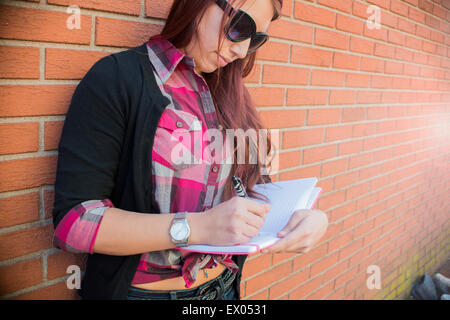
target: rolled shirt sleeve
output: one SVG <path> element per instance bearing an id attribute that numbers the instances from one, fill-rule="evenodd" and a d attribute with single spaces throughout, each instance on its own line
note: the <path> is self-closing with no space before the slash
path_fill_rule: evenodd
<path id="1" fill-rule="evenodd" d="M 90 200 L 82 202 L 74 207 L 65 215 L 56 228 L 53 237 L 53 245 L 67 252 L 76 253 L 93 253 L 93 247 L 102 218 L 106 209 L 114 207 L 110 199 L 105 199 L 101 200 Z"/>

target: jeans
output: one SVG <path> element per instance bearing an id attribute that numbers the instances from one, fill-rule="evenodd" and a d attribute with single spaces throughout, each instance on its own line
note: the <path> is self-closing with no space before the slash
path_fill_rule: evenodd
<path id="1" fill-rule="evenodd" d="M 222 274 L 215 279 L 209 281 L 193 289 L 179 290 L 146 290 L 130 286 L 128 292 L 127 300 L 239 300 L 233 283 L 236 275 L 226 268 Z"/>

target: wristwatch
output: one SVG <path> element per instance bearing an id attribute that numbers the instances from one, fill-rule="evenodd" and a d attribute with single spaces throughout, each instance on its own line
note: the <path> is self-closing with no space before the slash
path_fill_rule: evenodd
<path id="1" fill-rule="evenodd" d="M 181 247 L 188 246 L 188 242 L 190 233 L 190 230 L 188 222 L 186 218 L 187 211 L 181 212 L 176 213 L 171 225 L 169 232 L 172 241 L 176 247 Z"/>

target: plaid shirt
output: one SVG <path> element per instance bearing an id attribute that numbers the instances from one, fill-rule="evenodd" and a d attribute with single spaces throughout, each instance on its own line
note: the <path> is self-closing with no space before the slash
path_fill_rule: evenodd
<path id="1" fill-rule="evenodd" d="M 223 129 L 219 126 L 213 101 L 208 86 L 202 77 L 196 72 L 193 58 L 183 53 L 159 35 L 150 38 L 147 43 L 148 55 L 157 82 L 162 92 L 170 101 L 162 115 L 157 128 L 152 153 L 152 179 L 155 203 L 159 208 L 161 213 L 173 213 L 182 211 L 195 212 L 204 211 L 220 203 L 226 180 L 230 173 L 232 158 L 225 159 L 225 152 L 217 152 L 212 158 L 205 158 L 205 154 L 211 155 L 207 129 Z M 167 250 L 155 251 L 142 254 L 132 284 L 146 283 L 183 276 L 187 289 L 191 286 L 201 269 L 213 268 L 220 262 L 236 274 L 238 267 L 234 262 L 231 255 L 220 255 L 185 252 L 173 249 Z M 79 253 L 92 253 L 96 236 L 104 211 L 109 207 L 115 207 L 109 199 L 84 201 L 70 210 L 59 223 L 54 233 L 53 244 L 65 251 Z M 174 148 L 182 145 L 183 153 L 173 153 Z M 183 136 L 182 143 L 178 140 L 179 134 Z M 185 139 L 189 134 L 192 139 Z M 182 134 L 179 130 L 185 129 Z"/>

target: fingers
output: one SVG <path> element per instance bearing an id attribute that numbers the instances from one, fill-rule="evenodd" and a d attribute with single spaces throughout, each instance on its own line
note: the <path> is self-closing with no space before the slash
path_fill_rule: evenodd
<path id="1" fill-rule="evenodd" d="M 288 222 L 278 234 L 278 236 L 283 237 L 296 227 L 303 219 L 306 215 L 306 214 L 304 210 L 298 210 L 296 211 L 295 211 Z"/>
<path id="2" fill-rule="evenodd" d="M 248 213 L 243 216 L 245 223 L 246 223 L 252 227 L 253 227 L 259 230 L 263 225 L 265 221 L 265 216 L 262 216 L 256 215 L 252 213 Z"/>
<path id="3" fill-rule="evenodd" d="M 308 240 L 309 234 L 303 230 L 300 225 L 300 227 L 287 234 L 286 236 L 278 241 L 272 246 L 268 248 L 267 253 L 273 253 L 277 252 L 286 251 L 296 252 L 301 249 L 304 249 L 309 246 Z"/>
<path id="4" fill-rule="evenodd" d="M 246 229 L 245 227 L 244 235 L 249 238 L 247 242 L 252 238 L 258 235 L 259 231 L 259 228 L 253 227 L 255 226 L 249 225 L 247 223 Z"/>
<path id="5" fill-rule="evenodd" d="M 270 205 L 261 203 L 254 200 L 243 198 L 244 201 L 245 199 L 245 204 L 247 208 L 248 211 L 252 213 L 261 217 L 264 217 L 267 212 L 269 212 L 270 208 Z"/>
<path id="6" fill-rule="evenodd" d="M 265 221 L 265 217 L 266 213 L 270 210 L 270 205 L 261 203 L 250 199 L 245 198 L 241 198 L 236 201 L 243 201 L 243 205 L 245 209 L 239 210 L 241 213 L 241 217 L 243 221 L 252 227 L 259 230 L 263 225 Z"/>

